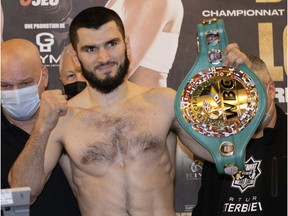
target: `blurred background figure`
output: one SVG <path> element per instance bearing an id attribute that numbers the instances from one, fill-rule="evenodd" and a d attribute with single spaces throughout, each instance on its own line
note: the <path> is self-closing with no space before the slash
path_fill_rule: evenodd
<path id="1" fill-rule="evenodd" d="M 116 11 L 123 21 L 125 28 L 126 34 L 129 38 L 132 52 L 131 57 L 131 61 L 129 75 L 129 80 L 135 83 L 149 87 L 154 87 L 167 86 L 167 79 L 169 72 L 172 67 L 176 54 L 178 46 L 178 41 L 182 23 L 184 12 L 182 2 L 181 0 L 144 0 L 140 1 L 130 0 L 109 0 L 105 6 Z"/>
<path id="2" fill-rule="evenodd" d="M 81 92 L 86 86 L 87 84 L 85 78 L 83 77 L 81 67 L 76 56 L 76 54 L 71 45 L 72 44 L 67 44 L 69 45 L 65 46 L 61 54 L 59 65 L 60 81 L 62 82 L 64 89 L 65 94 L 67 95 L 69 99 L 73 97 L 77 94 Z"/>

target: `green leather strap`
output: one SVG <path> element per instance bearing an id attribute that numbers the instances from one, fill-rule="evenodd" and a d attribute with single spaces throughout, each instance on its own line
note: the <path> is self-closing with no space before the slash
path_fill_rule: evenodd
<path id="1" fill-rule="evenodd" d="M 214 18 L 210 20 L 206 20 L 197 25 L 199 52 L 195 63 L 182 82 L 177 91 L 175 103 L 175 108 L 176 116 L 183 128 L 194 138 L 211 153 L 219 173 L 234 174 L 241 170 L 245 170 L 245 148 L 261 121 L 265 113 L 266 107 L 266 91 L 262 84 L 261 80 L 244 64 L 237 68 L 223 67 L 222 63 L 225 58 L 224 52 L 225 48 L 228 44 L 228 39 L 226 34 L 223 20 Z"/>

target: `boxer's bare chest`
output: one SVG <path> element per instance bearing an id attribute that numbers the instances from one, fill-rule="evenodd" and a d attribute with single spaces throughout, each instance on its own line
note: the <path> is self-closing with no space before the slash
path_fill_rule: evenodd
<path id="1" fill-rule="evenodd" d="M 165 144 L 167 131 L 169 127 L 165 128 L 163 125 L 167 124 L 161 114 L 161 111 L 154 107 L 146 104 L 140 106 L 140 105 L 136 103 L 131 106 L 125 105 L 116 108 L 110 107 L 100 107 L 89 110 L 80 109 L 76 111 L 68 123 L 69 125 L 70 131 L 65 132 L 64 139 L 64 145 L 68 154 L 77 161 L 74 162 L 81 164 L 82 166 L 89 165 L 111 164 L 118 160 L 124 160 L 128 158 L 132 159 L 146 154 L 153 155 L 161 154 Z"/>

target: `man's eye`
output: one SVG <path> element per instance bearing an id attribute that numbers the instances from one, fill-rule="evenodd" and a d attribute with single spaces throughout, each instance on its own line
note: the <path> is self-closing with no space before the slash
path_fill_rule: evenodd
<path id="1" fill-rule="evenodd" d="M 1 84 L 1 89 L 4 90 L 8 90 L 12 88 L 12 86 L 7 84 Z"/>
<path id="2" fill-rule="evenodd" d="M 22 82 L 20 85 L 21 88 L 23 88 L 34 85 L 34 83 L 32 82 Z"/>
<path id="3" fill-rule="evenodd" d="M 95 48 L 94 47 L 90 47 L 86 49 L 86 52 L 94 52 L 95 50 Z"/>
<path id="4" fill-rule="evenodd" d="M 119 43 L 116 41 L 112 41 L 109 43 L 108 44 L 109 47 L 113 47 L 117 45 Z"/>
<path id="5" fill-rule="evenodd" d="M 66 77 L 67 80 L 73 79 L 76 75 L 74 74 L 68 74 Z"/>

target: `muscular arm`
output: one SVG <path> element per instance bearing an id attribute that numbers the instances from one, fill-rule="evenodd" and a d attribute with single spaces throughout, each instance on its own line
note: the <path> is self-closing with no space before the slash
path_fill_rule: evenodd
<path id="1" fill-rule="evenodd" d="M 204 159 L 212 162 L 214 161 L 210 153 L 201 145 L 185 131 L 185 130 L 180 124 L 177 119 L 175 114 L 174 105 L 176 93 L 174 89 L 169 88 L 161 89 L 160 87 L 158 92 L 154 89 L 155 92 L 157 92 L 157 96 L 155 100 L 155 102 L 161 103 L 161 105 L 167 114 L 170 120 L 170 131 L 172 131 L 180 140 L 187 148 L 195 154 Z M 176 144 L 175 138 L 171 137 L 169 138 L 174 141 Z M 171 145 L 169 141 L 168 145 Z"/>
<path id="2" fill-rule="evenodd" d="M 191 151 L 196 155 L 208 161 L 212 162 L 214 161 L 213 158 L 207 149 L 205 148 L 200 144 L 185 131 L 181 126 L 177 119 L 175 119 L 173 123 L 173 125 L 172 129 L 177 136 L 178 136 L 181 142 L 182 143 Z"/>
<path id="3" fill-rule="evenodd" d="M 51 133 L 58 121 L 59 116 L 66 113 L 66 100 L 60 90 L 54 90 L 50 91 L 47 91 L 42 94 L 39 114 L 29 139 L 26 144 L 25 147 L 13 165 L 8 176 L 9 183 L 11 187 L 22 187 L 27 186 L 31 188 L 31 202 L 34 202 L 37 197 L 41 192 L 60 156 L 62 147 L 56 142 L 54 143 Z M 48 141 L 50 145 L 47 145 Z"/>

